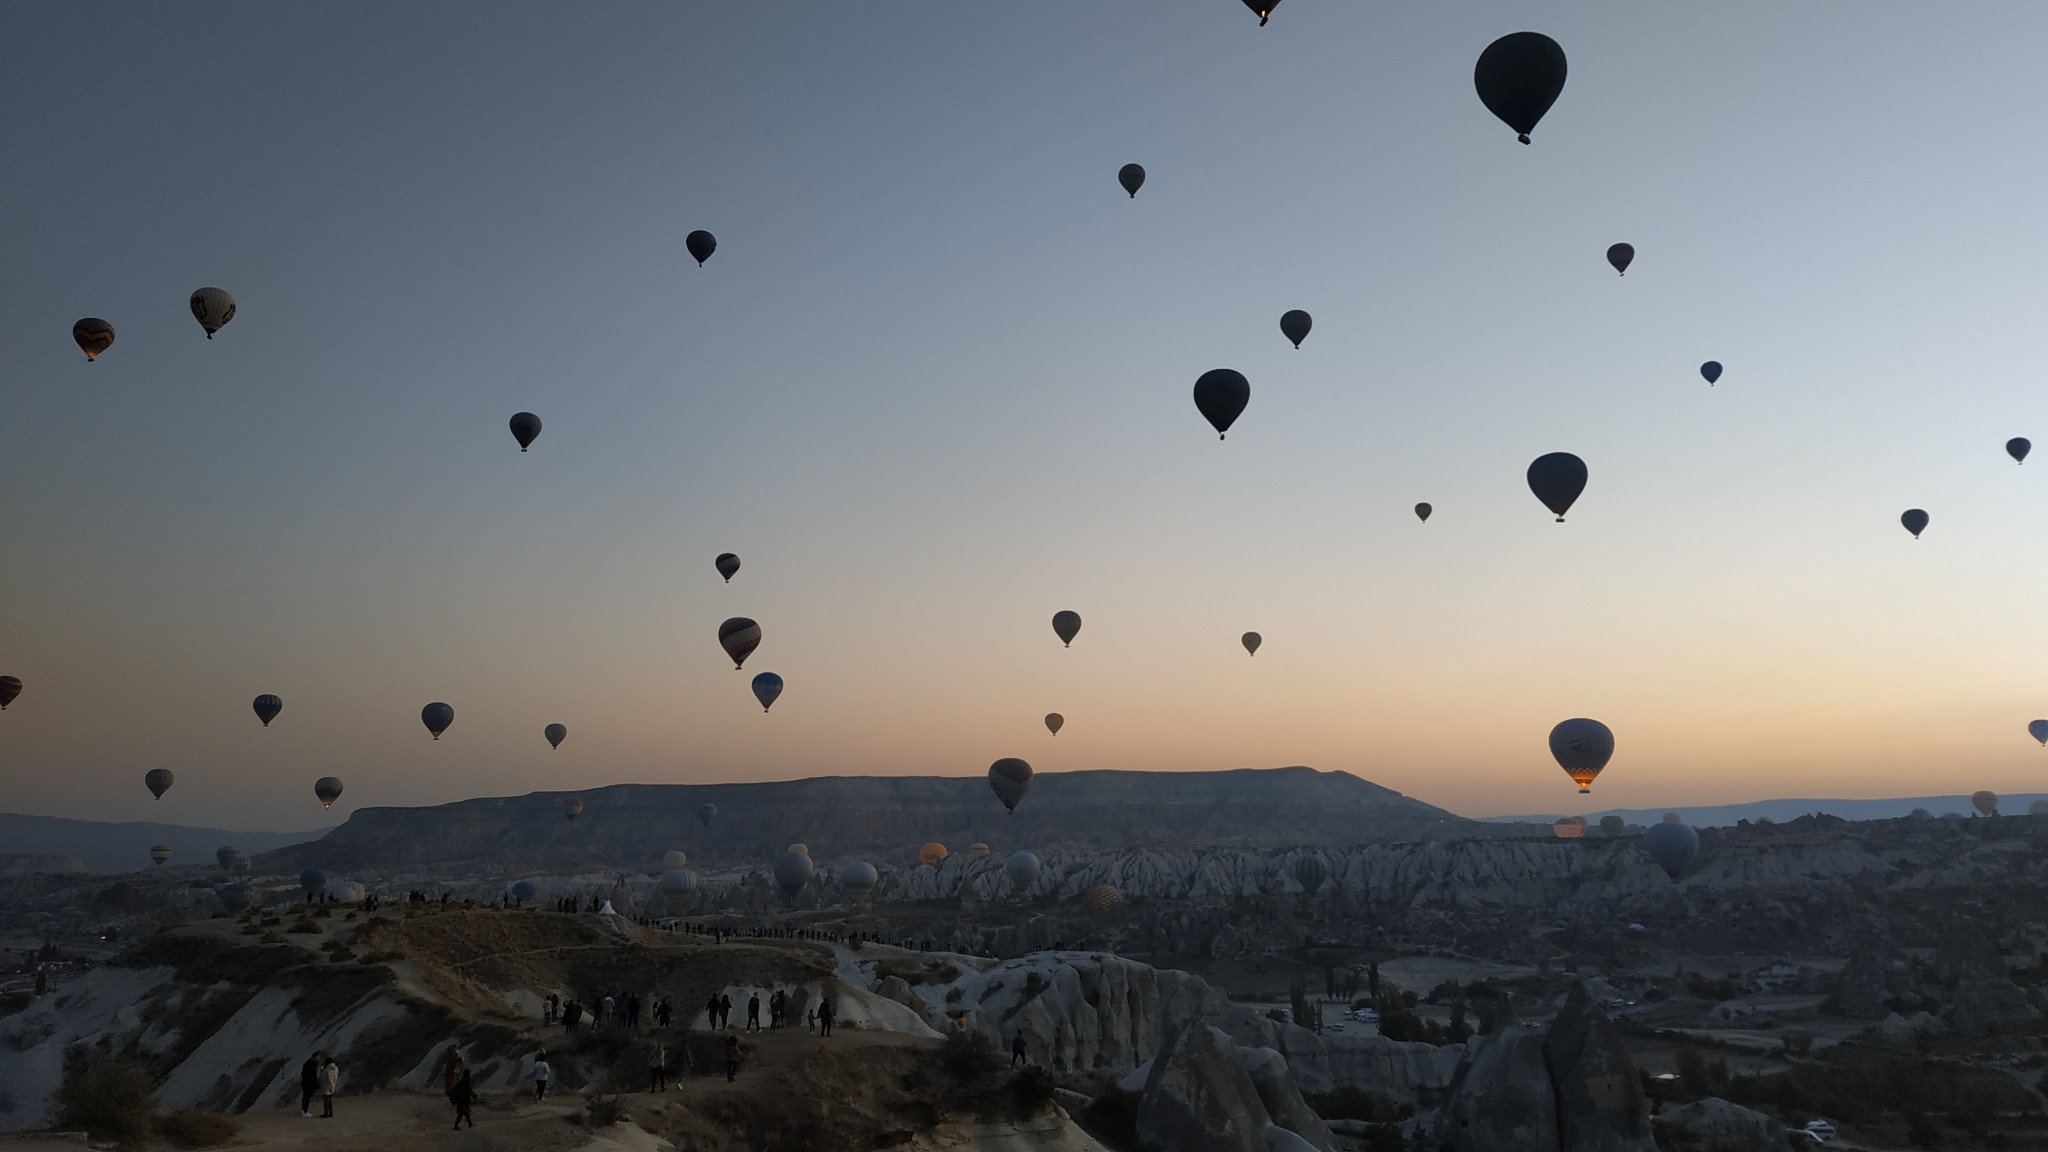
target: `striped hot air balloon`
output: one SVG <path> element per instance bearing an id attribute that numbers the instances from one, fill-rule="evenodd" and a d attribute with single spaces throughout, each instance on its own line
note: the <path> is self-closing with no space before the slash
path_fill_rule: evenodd
<path id="1" fill-rule="evenodd" d="M 754 620 L 742 617 L 734 617 L 726 620 L 719 626 L 718 641 L 728 656 L 734 661 L 736 670 L 741 669 L 746 658 L 758 648 L 762 638 L 761 628 Z"/>
<path id="2" fill-rule="evenodd" d="M 268 727 L 272 721 L 282 712 L 282 699 L 274 694 L 262 694 L 254 698 L 252 708 L 264 727 Z"/>
<path id="3" fill-rule="evenodd" d="M 87 317 L 75 322 L 73 330 L 74 340 L 87 357 L 89 362 L 96 360 L 97 356 L 107 351 L 115 340 L 115 330 L 107 321 L 93 317 Z"/>
<path id="4" fill-rule="evenodd" d="M 190 294 L 189 303 L 192 314 L 204 330 L 208 339 L 233 319 L 236 313 L 236 303 L 234 297 L 225 290 L 213 287 L 203 287 Z"/>
<path id="5" fill-rule="evenodd" d="M 1085 906 L 1090 913 L 1100 914 L 1106 912 L 1120 901 L 1120 894 L 1116 888 L 1107 884 L 1099 884 L 1087 889 L 1084 898 Z"/>

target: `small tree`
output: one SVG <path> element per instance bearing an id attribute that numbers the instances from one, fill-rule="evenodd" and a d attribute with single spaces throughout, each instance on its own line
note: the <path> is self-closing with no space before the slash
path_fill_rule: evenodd
<path id="1" fill-rule="evenodd" d="M 1313 1027 L 1307 996 L 1306 981 L 1298 975 L 1290 980 L 1289 989 L 1293 1023 L 1303 1027 Z"/>

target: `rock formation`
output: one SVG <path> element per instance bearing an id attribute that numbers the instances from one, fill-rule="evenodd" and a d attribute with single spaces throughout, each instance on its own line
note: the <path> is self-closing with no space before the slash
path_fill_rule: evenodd
<path id="1" fill-rule="evenodd" d="M 1686 1149 L 1690 1152 L 1785 1152 L 1788 1146 L 1784 1127 L 1769 1116 L 1718 1098 L 1709 1098 L 1669 1109 L 1654 1118 L 1653 1124 L 1656 1137 L 1665 1147 Z"/>
<path id="2" fill-rule="evenodd" d="M 1562 1152 L 1656 1152 L 1645 1098 L 1630 1057 L 1618 1033 L 1582 983 L 1576 983 L 1554 1019 L 1544 1043 L 1544 1060 L 1556 1095 L 1559 1141 Z"/>
<path id="3" fill-rule="evenodd" d="M 1272 1121 L 1251 1079 L 1232 1052 L 1205 1023 L 1197 1021 L 1175 1029 L 1153 1063 L 1137 1108 L 1136 1130 L 1140 1143 L 1150 1152 L 1267 1152 L 1266 1128 Z"/>

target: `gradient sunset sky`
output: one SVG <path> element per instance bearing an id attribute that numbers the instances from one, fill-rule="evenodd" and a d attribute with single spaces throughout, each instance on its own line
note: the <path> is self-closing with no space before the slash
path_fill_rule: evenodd
<path id="1" fill-rule="evenodd" d="M 1287 0 L 1263 30 L 1236 0 L 1025 4 L 14 5 L 0 20 L 0 156 L 0 669 L 27 687 L 0 719 L 0 810 L 253 828 L 314 828 L 355 808 L 601 785 L 874 773 L 978 775 L 1003 755 L 1060 771 L 1307 765 L 1348 771 L 1466 815 L 1838 796 L 2042 790 L 2048 758 L 2023 727 L 2048 711 L 2048 120 L 2048 5 L 1443 5 Z M 1564 45 L 1571 79 L 1527 148 L 1474 97 L 1472 64 L 1491 39 L 1530 27 Z M 1586 804 L 1546 752 L 1550 725 L 1581 714 L 1609 723 L 1619 750 Z M 1526 490 L 1529 460 L 1562 449 L 1588 461 L 1591 484 L 1562 526 Z M 1223 365 L 1248 374 L 1252 404 L 1220 444 L 1189 399 L 1195 377 Z M 202 284 L 233 291 L 240 313 L 209 343 L 185 306 Z M 727 615 L 759 619 L 766 640 L 738 673 L 714 640 Z M 78 317 L 109 319 L 119 341 L 90 365 L 69 338 Z M 788 682 L 769 716 L 747 690 L 757 670 Z M 524 408 L 546 429 L 522 456 L 505 423 Z M 1299 352 L 1276 327 L 1290 307 L 1316 319 Z M 458 714 L 437 744 L 417 716 L 434 699 Z M 1086 624 L 1063 650 L 1048 619 L 1071 607 Z M 701 270 L 682 245 L 700 227 L 720 242 Z M 310 790 L 327 773 L 348 786 L 329 814 Z M 267 731 L 248 707 L 264 691 L 286 703 Z M 1638 249 L 1625 279 L 1602 256 L 1616 240 Z M 179 775 L 160 803 L 141 784 L 154 766 Z M 1150 173 L 1135 201 L 1115 181 L 1132 160 Z M 2001 447 L 2020 434 L 2044 447 L 2021 467 Z M 1911 506 L 1933 518 L 1918 542 L 1897 521 Z M 745 564 L 729 586 L 711 566 L 728 549 Z"/>

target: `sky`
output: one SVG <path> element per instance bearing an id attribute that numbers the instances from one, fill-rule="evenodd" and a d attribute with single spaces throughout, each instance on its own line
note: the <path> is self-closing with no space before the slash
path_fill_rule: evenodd
<path id="1" fill-rule="evenodd" d="M 1348 771 L 1465 815 L 2042 788 L 2048 755 L 2023 729 L 2048 711 L 2048 430 L 2042 42 L 2048 7 L 1808 4 L 1449 6 L 1286 1 L 1263 30 L 1236 0 L 941 5 L 445 3 L 427 5 L 12 6 L 0 18 L 0 667 L 27 687 L 0 719 L 0 810 L 291 830 L 341 822 L 353 808 L 602 786 L 865 774 L 976 775 L 1015 755 L 1042 771 L 1310 766 Z M 1493 38 L 1530 27 L 1563 44 L 1571 77 L 1526 148 L 1473 95 L 1472 63 Z M 1617 754 L 1585 800 L 1547 755 L 1550 726 L 1583 714 L 1615 730 Z M 1583 456 L 1592 480 L 1562 525 L 1526 489 L 1527 463 L 1552 450 Z M 1219 366 L 1250 377 L 1251 405 L 1221 443 L 1192 406 L 1192 381 Z M 184 302 L 201 285 L 233 291 L 239 314 L 209 343 Z M 764 644 L 735 672 L 715 634 L 735 614 L 761 621 Z M 68 332 L 85 315 L 112 322 L 117 344 L 88 364 Z M 757 670 L 788 684 L 766 716 L 747 690 Z M 506 420 L 525 409 L 546 427 L 521 455 Z M 1316 322 L 1298 351 L 1276 323 L 1292 307 Z M 418 720 L 430 700 L 457 712 L 438 743 Z M 1061 608 L 1085 618 L 1070 649 L 1049 628 Z M 2016 467 L 2001 445 L 2032 435 L 2044 456 Z M 719 238 L 701 269 L 683 251 L 696 228 Z M 347 791 L 324 813 L 310 788 L 331 773 Z M 1134 200 L 1115 181 L 1127 161 L 1150 173 Z M 249 707 L 265 691 L 285 702 L 268 730 Z M 160 802 L 141 783 L 157 766 L 179 778 Z M 1619 240 L 1638 251 L 1625 278 L 1603 256 Z M 1919 541 L 1897 522 L 1909 506 L 1932 515 Z"/>

